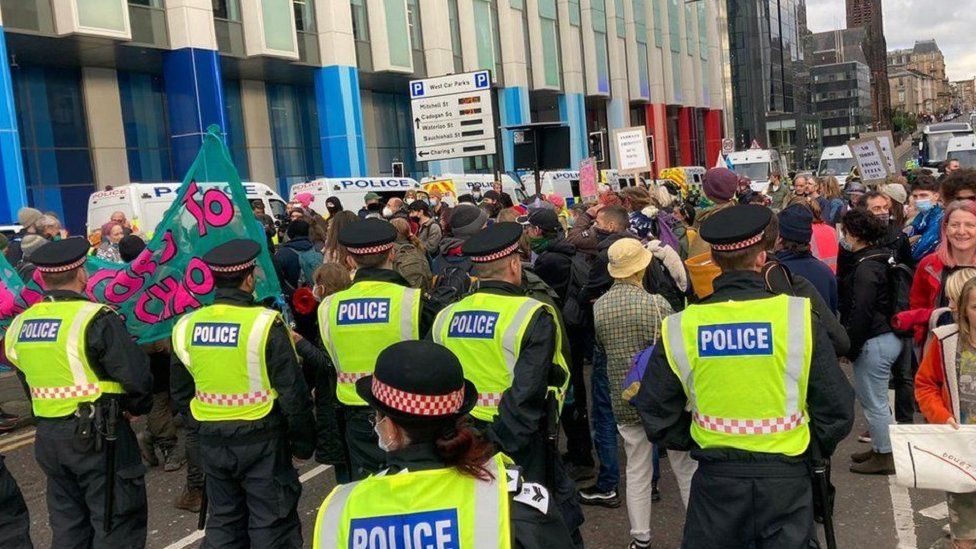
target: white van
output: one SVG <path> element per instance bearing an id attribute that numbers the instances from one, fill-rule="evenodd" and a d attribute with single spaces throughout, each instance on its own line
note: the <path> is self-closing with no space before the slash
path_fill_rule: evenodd
<path id="1" fill-rule="evenodd" d="M 750 180 L 752 189 L 757 192 L 765 192 L 769 184 L 770 174 L 776 172 L 781 174 L 779 153 L 774 149 L 749 149 L 742 151 L 737 151 L 727 154 L 727 160 L 733 164 L 733 171 L 737 174 Z"/>
<path id="2" fill-rule="evenodd" d="M 976 168 L 976 135 L 970 133 L 969 135 L 953 137 L 949 142 L 947 152 L 947 160 L 957 160 L 962 168 Z"/>
<path id="3" fill-rule="evenodd" d="M 833 176 L 837 178 L 841 188 L 844 188 L 847 179 L 852 169 L 855 165 L 855 161 L 849 147 L 845 146 L 825 147 L 823 151 L 818 165 L 817 176 Z"/>
<path id="4" fill-rule="evenodd" d="M 495 178 L 493 174 L 442 174 L 437 176 L 430 176 L 422 178 L 421 185 L 436 181 L 451 180 L 459 194 L 472 193 L 477 187 L 483 193 L 491 189 Z M 526 194 L 522 184 L 506 173 L 502 173 L 500 178 L 503 192 L 508 193 L 517 204 L 525 200 Z"/>
<path id="5" fill-rule="evenodd" d="M 108 190 L 96 192 L 89 196 L 87 219 L 87 230 L 89 234 L 109 221 L 113 212 L 122 211 L 134 226 L 138 228 L 141 234 L 152 235 L 168 209 L 175 200 L 182 183 L 133 183 Z M 266 184 L 254 182 L 242 182 L 249 201 L 259 200 L 263 203 L 265 212 L 277 220 L 284 220 L 286 212 L 286 202 Z M 221 184 L 226 187 L 226 183 L 200 183 L 201 188 Z"/>
<path id="6" fill-rule="evenodd" d="M 311 207 L 322 216 L 327 213 L 326 198 L 335 197 L 341 201 L 343 209 L 355 212 L 365 206 L 365 194 L 373 192 L 381 196 L 381 202 L 393 197 L 402 198 L 408 190 L 421 191 L 422 187 L 417 181 L 411 178 L 328 178 L 318 179 L 305 183 L 299 183 L 292 186 L 289 191 L 289 199 L 293 200 L 298 194 L 309 193 L 314 197 Z"/>

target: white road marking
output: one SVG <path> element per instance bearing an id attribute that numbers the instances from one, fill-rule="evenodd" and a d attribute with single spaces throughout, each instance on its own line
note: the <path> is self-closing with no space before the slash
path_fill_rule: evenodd
<path id="1" fill-rule="evenodd" d="M 30 444 L 34 442 L 35 433 L 35 429 L 32 428 L 22 433 L 4 437 L 0 437 L 0 453 L 5 453 Z"/>
<path id="2" fill-rule="evenodd" d="M 203 538 L 205 531 L 201 530 L 196 530 L 183 538 L 165 547 L 164 549 L 181 549 Z M 309 480 L 332 468 L 330 465 L 319 464 L 299 477 L 299 481 L 303 484 Z M 193 514 L 194 520 L 197 515 Z"/>
<path id="3" fill-rule="evenodd" d="M 889 483 L 889 489 L 893 515 L 898 541 L 897 549 L 917 549 L 917 540 L 914 521 L 914 513 L 908 489 L 897 484 L 895 474 L 888 477 Z"/>
<path id="4" fill-rule="evenodd" d="M 929 518 L 937 520 L 943 520 L 948 518 L 948 512 L 947 503 L 944 501 L 927 508 L 919 510 L 918 513 Z"/>

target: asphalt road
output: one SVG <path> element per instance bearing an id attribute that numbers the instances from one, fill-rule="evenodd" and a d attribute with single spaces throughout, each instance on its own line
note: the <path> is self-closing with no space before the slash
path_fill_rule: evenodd
<path id="1" fill-rule="evenodd" d="M 904 489 L 893 484 L 893 478 L 854 475 L 847 471 L 849 454 L 863 450 L 867 446 L 856 441 L 856 434 L 865 430 L 865 424 L 860 414 L 853 434 L 841 446 L 833 458 L 834 478 L 838 496 L 835 518 L 838 546 L 842 548 L 876 547 L 905 549 L 943 547 L 944 538 L 942 530 L 947 514 L 943 494 L 934 492 Z M 146 477 L 149 505 L 148 547 L 172 549 L 198 546 L 202 533 L 196 531 L 196 515 L 175 509 L 172 504 L 182 489 L 185 479 L 185 469 L 167 474 L 160 468 L 152 468 Z M 45 503 L 45 481 L 33 458 L 33 428 L 26 427 L 0 437 L 0 454 L 6 455 L 6 463 L 22 489 L 31 513 L 33 541 L 37 547 L 49 547 L 51 542 Z M 674 548 L 680 545 L 684 515 L 674 478 L 666 459 L 662 463 L 660 487 L 664 497 L 652 509 L 652 540 L 655 547 Z M 630 540 L 626 510 L 624 505 L 616 509 L 585 507 L 586 521 L 582 531 L 588 548 L 625 548 Z M 310 547 L 317 508 L 334 485 L 334 476 L 331 468 L 311 462 L 301 465 L 303 492 L 299 508 L 306 544 Z"/>

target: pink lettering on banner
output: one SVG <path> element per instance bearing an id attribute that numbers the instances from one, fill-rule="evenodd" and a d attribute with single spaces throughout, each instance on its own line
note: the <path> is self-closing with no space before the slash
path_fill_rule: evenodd
<path id="1" fill-rule="evenodd" d="M 212 274 L 200 258 L 192 258 L 187 267 L 182 281 L 178 281 L 175 277 L 169 276 L 150 286 L 139 298 L 134 309 L 136 318 L 143 323 L 152 324 L 167 320 L 191 310 L 202 307 L 198 297 L 209 293 L 213 290 L 214 284 Z M 161 311 L 157 313 L 150 312 L 150 308 L 156 308 L 161 306 Z"/>
<path id="2" fill-rule="evenodd" d="M 184 279 L 184 283 L 189 290 L 198 295 L 205 295 L 212 291 L 214 284 L 213 276 L 211 270 L 200 258 L 194 257 L 189 261 Z M 198 282 L 195 278 L 196 273 L 200 275 L 201 279 Z"/>
<path id="3" fill-rule="evenodd" d="M 32 280 L 36 286 L 40 291 L 35 290 L 29 283 L 25 285 L 21 293 L 21 297 L 26 304 L 31 305 L 43 299 L 43 291 L 45 287 L 40 271 L 35 270 L 32 276 Z"/>
<path id="4" fill-rule="evenodd" d="M 5 318 L 14 316 L 17 313 L 16 298 L 13 292 L 7 288 L 5 284 L 0 280 L 0 317 Z"/>
<path id="5" fill-rule="evenodd" d="M 191 181 L 184 198 L 184 207 L 196 219 L 199 236 L 205 236 L 208 231 L 208 226 L 217 227 L 223 227 L 232 221 L 234 214 L 234 209 L 230 199 L 226 194 L 217 189 L 209 189 L 203 194 L 202 205 L 193 198 L 199 189 L 196 181 Z"/>
<path id="6" fill-rule="evenodd" d="M 165 264 L 171 260 L 177 254 L 177 249 L 172 232 L 172 230 L 167 230 L 164 234 L 162 238 L 164 246 L 160 259 L 160 264 Z"/>
<path id="7" fill-rule="evenodd" d="M 130 274 L 124 269 L 115 271 L 115 276 L 109 281 L 104 290 L 104 297 L 112 304 L 119 304 L 129 299 L 143 287 L 145 281 L 140 277 L 135 277 Z M 118 293 L 121 288 L 122 292 Z"/>
<path id="8" fill-rule="evenodd" d="M 148 248 L 146 248 L 133 260 L 129 266 L 134 274 L 139 276 L 148 275 L 155 273 L 157 266 L 156 262 L 152 260 L 152 258 L 154 251 Z"/>

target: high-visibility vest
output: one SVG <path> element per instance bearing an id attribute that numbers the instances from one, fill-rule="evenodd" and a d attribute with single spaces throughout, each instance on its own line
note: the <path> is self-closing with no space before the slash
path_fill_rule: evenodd
<path id="1" fill-rule="evenodd" d="M 455 468 L 448 468 L 373 476 L 357 482 L 337 486 L 325 500 L 317 516 L 313 544 L 316 549 L 371 549 L 376 548 L 419 549 L 429 547 L 467 549 L 509 549 L 511 545 L 510 516 L 506 469 L 503 457 L 499 453 L 486 466 L 493 474 L 492 480 L 483 481 L 461 473 Z"/>
<path id="2" fill-rule="evenodd" d="M 400 341 L 420 339 L 421 290 L 389 282 L 363 280 L 355 283 L 348 289 L 329 296 L 319 305 L 318 314 L 321 339 L 337 371 L 337 398 L 343 404 L 349 406 L 366 406 L 366 402 L 359 397 L 355 389 L 355 381 L 372 374 L 379 354 L 389 346 Z"/>
<path id="3" fill-rule="evenodd" d="M 690 403 L 692 415 L 691 436 L 701 448 L 731 448 L 749 451 L 797 456 L 805 451 L 810 439 L 806 401 L 812 351 L 812 323 L 809 299 L 778 295 L 767 299 L 689 306 L 685 311 L 667 317 L 662 332 L 662 339 L 671 369 L 680 379 Z"/>
<path id="4" fill-rule="evenodd" d="M 812 225 L 812 234 L 810 244 L 812 255 L 826 264 L 835 275 L 837 270 L 837 260 L 839 253 L 839 245 L 836 232 L 833 228 L 828 225 L 821 223 L 816 223 Z"/>
<path id="5" fill-rule="evenodd" d="M 104 305 L 81 300 L 65 301 L 42 301 L 33 305 L 14 319 L 6 332 L 5 351 L 11 362 L 24 373 L 31 392 L 33 414 L 39 417 L 57 418 L 74 414 L 79 404 L 94 402 L 103 394 L 121 394 L 125 392 L 119 383 L 100 379 L 90 365 L 86 347 L 86 332 L 93 319 L 101 310 L 110 310 Z"/>
<path id="6" fill-rule="evenodd" d="M 173 350 L 195 380 L 195 394 L 190 403 L 190 411 L 197 421 L 257 420 L 270 413 L 278 394 L 271 385 L 266 364 L 266 347 L 271 327 L 280 316 L 276 311 L 258 306 L 240 306 L 224 304 L 214 304 L 187 314 L 177 322 L 172 335 Z"/>
<path id="7" fill-rule="evenodd" d="M 553 361 L 564 373 L 562 383 L 549 389 L 556 394 L 561 407 L 569 381 L 569 368 L 562 351 L 562 334 L 556 313 L 550 305 L 526 296 L 508 296 L 482 292 L 476 292 L 442 310 L 435 319 L 432 331 L 432 340 L 450 349 L 458 358 L 462 366 L 465 378 L 473 382 L 478 391 L 478 402 L 470 414 L 480 420 L 490 422 L 494 420 L 503 394 L 513 383 L 515 365 L 520 354 L 523 337 L 535 312 L 541 309 L 548 310 L 553 317 L 556 329 Z"/>

